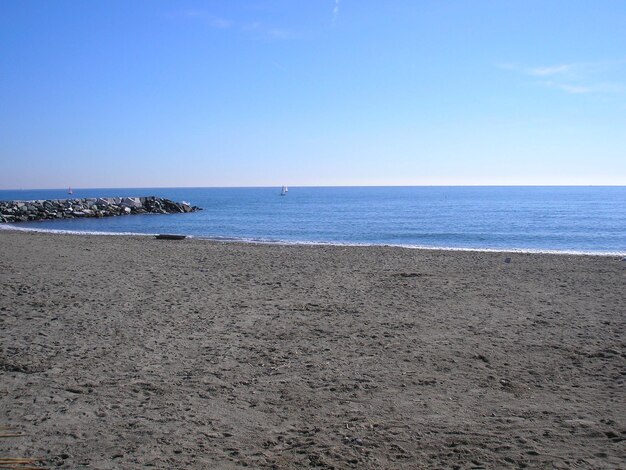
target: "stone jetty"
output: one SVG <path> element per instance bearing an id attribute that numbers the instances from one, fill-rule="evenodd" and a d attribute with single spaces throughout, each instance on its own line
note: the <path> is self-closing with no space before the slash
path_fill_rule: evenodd
<path id="1" fill-rule="evenodd" d="M 196 212 L 203 209 L 184 202 L 175 202 L 168 199 L 152 196 L 147 197 L 123 197 L 46 200 L 20 201 L 0 201 L 0 223 L 10 223 L 54 219 L 60 219 L 94 217 L 105 217 L 138 214 L 164 214 Z"/>

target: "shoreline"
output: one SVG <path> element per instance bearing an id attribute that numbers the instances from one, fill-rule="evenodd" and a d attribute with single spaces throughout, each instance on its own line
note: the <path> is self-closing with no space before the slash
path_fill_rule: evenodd
<path id="1" fill-rule="evenodd" d="M 295 246 L 187 240 L 169 242 L 134 236 L 86 236 L 0 230 L 0 264 L 3 288 L 0 298 L 0 421 L 25 436 L 0 443 L 1 455 L 45 456 L 44 465 L 71 468 L 300 468 L 314 466 L 339 469 L 468 468 L 617 468 L 623 463 L 626 429 L 623 397 L 626 319 L 623 314 L 625 263 L 608 257 L 520 254 L 507 264 L 500 253 L 396 249 L 392 247 Z"/>
<path id="2" fill-rule="evenodd" d="M 297 241 L 279 240 L 275 241 L 229 237 L 210 237 L 191 235 L 185 235 L 187 240 L 203 240 L 213 242 L 289 246 L 327 246 L 350 247 L 380 247 L 401 248 L 411 250 L 417 250 L 451 252 L 501 253 L 506 254 L 527 254 L 614 257 L 626 257 L 626 251 L 602 251 L 564 250 L 521 248 L 477 248 L 433 246 L 406 244 L 391 244 L 336 242 L 306 241 Z M 154 237 L 159 233 L 113 232 L 83 231 L 48 229 L 43 229 L 13 226 L 9 224 L 0 224 L 0 231 L 19 232 L 46 233 L 60 235 L 95 236 L 111 236 Z"/>

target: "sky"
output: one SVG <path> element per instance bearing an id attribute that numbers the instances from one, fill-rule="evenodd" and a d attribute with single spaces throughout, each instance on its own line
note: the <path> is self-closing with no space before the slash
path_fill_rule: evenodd
<path id="1" fill-rule="evenodd" d="M 348 185 L 626 185 L 626 1 L 550 0 L 311 0 L 117 1 L 95 2 L 58 0 L 51 2 L 21 0 L 0 2 L 0 189 L 84 187 L 162 187 Z"/>

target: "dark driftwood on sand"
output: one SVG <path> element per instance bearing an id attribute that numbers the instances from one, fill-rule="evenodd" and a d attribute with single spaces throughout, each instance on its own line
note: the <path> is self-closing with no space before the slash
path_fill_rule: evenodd
<path id="1" fill-rule="evenodd" d="M 181 240 L 186 238 L 186 236 L 185 235 L 167 234 L 160 234 L 155 236 L 156 239 L 167 240 Z"/>

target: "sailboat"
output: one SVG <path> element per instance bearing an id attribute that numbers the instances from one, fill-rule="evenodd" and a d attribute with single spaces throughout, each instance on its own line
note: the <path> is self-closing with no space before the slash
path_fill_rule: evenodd
<path id="1" fill-rule="evenodd" d="M 71 187 L 68 187 L 67 193 L 68 195 L 72 195 L 73 193 L 73 191 Z"/>
<path id="2" fill-rule="evenodd" d="M 286 196 L 288 191 L 288 187 L 286 186 L 282 186 L 281 192 L 280 195 L 282 196 Z"/>

